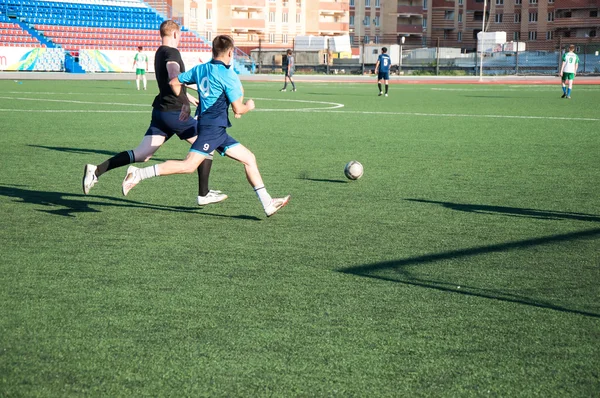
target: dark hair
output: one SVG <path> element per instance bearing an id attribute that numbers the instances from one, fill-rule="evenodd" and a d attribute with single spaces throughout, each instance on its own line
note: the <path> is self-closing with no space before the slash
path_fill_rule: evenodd
<path id="1" fill-rule="evenodd" d="M 175 22 L 171 20 L 166 20 L 160 24 L 160 34 L 161 38 L 164 37 L 170 36 L 173 32 L 174 31 L 179 31 L 180 29 L 179 25 Z"/>
<path id="2" fill-rule="evenodd" d="M 387 48 L 385 47 L 382 48 L 382 53 L 387 53 Z"/>
<path id="3" fill-rule="evenodd" d="M 224 54 L 228 51 L 234 48 L 234 41 L 230 36 L 226 35 L 220 35 L 215 37 L 212 44 L 212 50 L 213 58 L 216 58 Z"/>
<path id="4" fill-rule="evenodd" d="M 141 51 L 143 50 L 143 46 L 138 46 L 138 50 Z"/>
<path id="5" fill-rule="evenodd" d="M 292 54 L 292 50 L 290 49 L 288 49 L 287 52 L 288 55 L 291 55 Z"/>

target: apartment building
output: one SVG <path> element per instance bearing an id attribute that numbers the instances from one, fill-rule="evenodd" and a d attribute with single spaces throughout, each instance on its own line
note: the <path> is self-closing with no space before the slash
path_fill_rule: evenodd
<path id="1" fill-rule="evenodd" d="M 231 34 L 239 47 L 257 47 L 260 38 L 262 48 L 281 48 L 290 47 L 295 36 L 313 35 L 328 36 L 347 35 L 349 31 L 349 0 L 201 0 L 172 0 L 172 5 L 174 9 L 183 11 L 184 22 L 187 26 L 203 34 L 207 40 L 211 40 L 216 34 Z"/>

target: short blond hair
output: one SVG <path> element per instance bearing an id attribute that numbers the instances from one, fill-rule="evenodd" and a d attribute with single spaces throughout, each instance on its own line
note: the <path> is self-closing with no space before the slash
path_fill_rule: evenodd
<path id="1" fill-rule="evenodd" d="M 160 34 L 161 38 L 171 36 L 173 32 L 181 30 L 178 24 L 174 21 L 170 20 L 165 20 L 167 21 L 162 22 L 160 26 Z"/>
<path id="2" fill-rule="evenodd" d="M 569 47 L 569 51 L 574 51 L 575 49 L 575 45 L 571 44 Z"/>

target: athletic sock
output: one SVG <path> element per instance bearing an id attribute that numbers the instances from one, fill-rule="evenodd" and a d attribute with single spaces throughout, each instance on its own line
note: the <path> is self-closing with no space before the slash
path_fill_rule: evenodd
<path id="1" fill-rule="evenodd" d="M 99 177 L 106 172 L 112 169 L 124 166 L 133 163 L 135 163 L 135 159 L 133 150 L 129 150 L 120 153 L 102 163 L 98 165 L 95 173 L 97 177 Z"/>
<path id="2" fill-rule="evenodd" d="M 379 92 L 383 91 L 382 90 L 381 85 L 382 84 L 378 83 Z"/>
<path id="3" fill-rule="evenodd" d="M 141 89 L 140 88 L 140 84 L 138 79 L 136 79 L 136 82 L 137 90 Z"/>
<path id="4" fill-rule="evenodd" d="M 209 177 L 212 164 L 213 160 L 212 156 L 205 158 L 198 168 L 197 170 L 198 176 L 199 188 L 198 195 L 205 197 L 209 192 Z"/>
<path id="5" fill-rule="evenodd" d="M 283 89 L 286 89 L 287 87 L 287 79 L 284 83 L 284 85 Z"/>
<path id="6" fill-rule="evenodd" d="M 570 88 L 568 88 L 567 91 L 567 96 L 570 96 L 571 94 L 572 89 Z"/>
<path id="7" fill-rule="evenodd" d="M 151 166 L 139 169 L 139 176 L 141 180 L 144 180 L 149 178 L 156 177 L 160 175 L 157 168 L 158 165 L 154 165 L 152 166 Z"/>
<path id="8" fill-rule="evenodd" d="M 292 86 L 295 91 L 295 85 L 293 81 L 291 81 Z"/>
<path id="9" fill-rule="evenodd" d="M 388 91 L 388 84 L 386 84 L 385 87 L 385 92 L 387 95 Z"/>
<path id="10" fill-rule="evenodd" d="M 566 86 L 563 85 L 562 88 L 564 94 L 566 94 L 567 91 Z"/>
<path id="11" fill-rule="evenodd" d="M 254 190 L 258 197 L 265 210 L 269 204 L 270 204 L 272 199 L 271 197 L 264 186 L 259 186 L 261 187 L 254 187 Z"/>

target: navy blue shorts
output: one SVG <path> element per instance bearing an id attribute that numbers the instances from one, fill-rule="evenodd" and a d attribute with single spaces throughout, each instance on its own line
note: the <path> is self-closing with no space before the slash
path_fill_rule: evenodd
<path id="1" fill-rule="evenodd" d="M 227 149 L 240 143 L 226 133 L 226 127 L 216 126 L 198 126 L 199 135 L 189 151 L 195 152 L 208 157 L 216 149 L 223 157 Z"/>
<path id="2" fill-rule="evenodd" d="M 187 121 L 183 122 L 179 120 L 180 111 L 172 111 L 162 112 L 156 109 L 153 109 L 151 123 L 145 135 L 149 136 L 154 135 L 158 135 L 166 137 L 166 141 L 174 135 L 176 135 L 182 140 L 191 138 L 197 135 L 197 122 L 194 118 L 190 117 Z"/>
<path id="3" fill-rule="evenodd" d="M 285 77 L 289 77 L 289 78 L 293 77 L 294 73 L 294 70 L 290 70 L 288 73 L 287 69 L 285 70 L 284 71 Z"/>
<path id="4" fill-rule="evenodd" d="M 387 72 L 380 72 L 379 71 L 377 80 L 389 80 L 389 71 Z"/>

